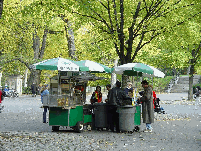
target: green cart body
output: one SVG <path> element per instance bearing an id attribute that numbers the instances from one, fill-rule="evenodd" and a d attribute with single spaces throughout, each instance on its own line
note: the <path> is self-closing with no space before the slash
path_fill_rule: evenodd
<path id="1" fill-rule="evenodd" d="M 49 126 L 52 126 L 53 128 L 53 130 L 58 130 L 59 126 L 64 126 L 73 128 L 78 131 L 79 131 L 79 126 L 80 123 L 82 126 L 93 123 L 92 122 L 92 114 L 84 115 L 83 110 L 83 106 L 79 105 L 81 106 L 77 106 L 74 108 L 66 109 L 62 109 L 62 107 L 50 107 L 49 110 Z M 82 127 L 80 130 L 81 130 L 84 128 Z"/>

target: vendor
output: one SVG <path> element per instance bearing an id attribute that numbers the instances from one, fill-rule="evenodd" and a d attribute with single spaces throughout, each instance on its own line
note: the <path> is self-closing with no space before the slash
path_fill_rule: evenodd
<path id="1" fill-rule="evenodd" d="M 91 104 L 94 104 L 96 102 L 101 103 L 102 102 L 102 98 L 101 87 L 99 86 L 97 86 L 95 92 L 93 92 L 93 93 L 90 100 Z"/>
<path id="2" fill-rule="evenodd" d="M 84 86 L 82 85 L 78 86 L 75 86 L 74 90 L 76 90 L 74 91 L 78 90 L 82 92 L 84 91 Z"/>
<path id="3" fill-rule="evenodd" d="M 125 93 L 126 93 L 127 96 L 129 91 L 129 90 L 133 91 L 132 84 L 133 83 L 129 82 L 127 84 L 127 88 L 124 89 Z"/>

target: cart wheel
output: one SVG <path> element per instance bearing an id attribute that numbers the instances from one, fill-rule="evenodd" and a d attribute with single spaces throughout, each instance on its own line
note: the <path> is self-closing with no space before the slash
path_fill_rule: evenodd
<path id="1" fill-rule="evenodd" d="M 52 126 L 52 131 L 59 131 L 59 126 Z"/>
<path id="2" fill-rule="evenodd" d="M 135 132 L 139 132 L 140 129 L 139 126 L 135 126 L 134 130 Z"/>
<path id="3" fill-rule="evenodd" d="M 103 131 L 103 128 L 97 128 L 97 131 Z"/>
<path id="4" fill-rule="evenodd" d="M 83 132 L 83 130 L 84 126 L 82 121 L 78 121 L 80 122 L 77 122 L 76 127 L 76 131 L 79 133 Z"/>
<path id="5" fill-rule="evenodd" d="M 128 131 L 128 134 L 133 134 L 133 131 Z"/>
<path id="6" fill-rule="evenodd" d="M 92 127 L 90 124 L 88 125 L 87 126 L 87 130 L 90 131 L 91 131 Z"/>
<path id="7" fill-rule="evenodd" d="M 165 111 L 163 111 L 163 114 L 165 114 Z"/>

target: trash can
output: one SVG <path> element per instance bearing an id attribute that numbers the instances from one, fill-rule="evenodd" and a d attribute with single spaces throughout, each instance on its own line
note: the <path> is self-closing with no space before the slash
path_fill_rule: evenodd
<path id="1" fill-rule="evenodd" d="M 99 129 L 100 128 L 106 128 L 108 127 L 107 118 L 107 104 L 105 103 L 95 103 L 94 106 L 95 122 L 95 127 Z"/>
<path id="2" fill-rule="evenodd" d="M 124 106 L 119 106 L 117 110 L 117 111 L 119 114 L 119 127 L 120 131 L 128 131 L 126 132 L 130 131 L 128 132 L 132 131 L 133 133 L 134 129 L 134 117 L 136 110 L 136 108 L 134 106 L 130 105 L 126 105 Z"/>

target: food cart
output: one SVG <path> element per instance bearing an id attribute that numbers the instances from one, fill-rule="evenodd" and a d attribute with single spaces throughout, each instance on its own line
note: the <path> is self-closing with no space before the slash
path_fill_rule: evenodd
<path id="1" fill-rule="evenodd" d="M 60 126 L 68 127 L 72 128 L 76 131 L 78 132 L 82 132 L 84 127 L 84 125 L 89 126 L 89 124 L 91 128 L 92 121 L 92 117 L 91 110 L 92 106 L 88 104 L 85 104 L 86 100 L 86 90 L 87 82 L 89 81 L 96 80 L 100 79 L 100 78 L 90 74 L 86 72 L 75 72 L 63 71 L 59 71 L 58 75 L 50 79 L 50 93 L 49 95 L 44 97 L 43 107 L 44 106 L 48 106 L 49 110 L 49 125 L 52 126 L 52 130 L 54 131 L 58 131 Z"/>
<path id="2" fill-rule="evenodd" d="M 59 58 L 55 58 L 49 59 L 30 65 L 30 68 L 37 70 L 57 70 L 58 74 L 50 79 L 50 94 L 43 97 L 43 106 L 49 108 L 49 125 L 52 126 L 52 130 L 55 131 L 59 130 L 60 125 L 61 126 L 74 128 L 73 129 L 78 132 L 82 132 L 85 125 L 92 124 L 92 115 L 91 113 L 92 105 L 85 105 L 86 97 L 86 86 L 88 81 L 100 80 L 104 79 L 91 74 L 89 72 L 102 73 L 111 73 L 111 69 L 108 67 L 98 63 L 91 61 L 87 60 L 83 61 L 73 61 L 68 59 L 57 57 Z"/>

